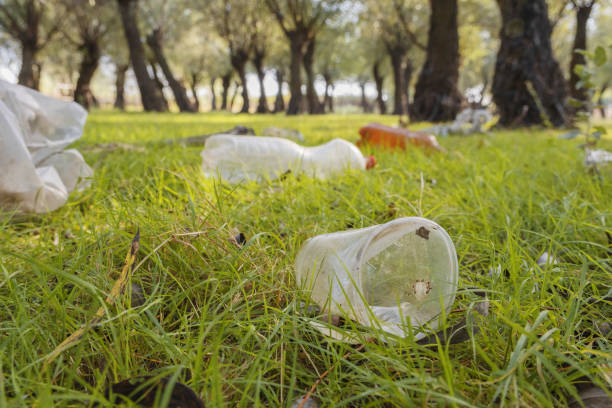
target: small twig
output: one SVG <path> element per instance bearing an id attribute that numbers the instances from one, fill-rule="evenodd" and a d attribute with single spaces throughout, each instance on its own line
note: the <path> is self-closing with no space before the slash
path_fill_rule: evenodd
<path id="1" fill-rule="evenodd" d="M 310 389 L 303 398 L 301 402 L 297 408 L 303 408 L 314 392 L 321 381 L 336 367 L 338 362 L 336 362 L 329 367 L 326 371 L 322 373 L 314 383 Z M 362 351 L 366 345 L 372 342 L 376 338 L 372 337 L 364 343 L 357 348 L 349 351 L 343 356 L 341 360 L 346 360 L 351 354 Z"/>
<path id="2" fill-rule="evenodd" d="M 135 256 L 139 246 L 139 228 L 133 239 L 129 250 L 126 256 L 125 264 L 119 277 L 116 281 L 110 293 L 105 300 L 108 305 L 114 305 L 117 298 L 123 291 L 129 279 L 129 275 L 134 270 Z M 74 332 L 55 348 L 47 357 L 43 366 L 43 371 L 45 371 L 49 364 L 64 351 L 73 345 L 84 335 L 87 330 L 101 321 L 106 312 L 106 308 L 102 305 L 97 311 L 94 317 L 90 320 L 88 325 L 83 326 Z"/>

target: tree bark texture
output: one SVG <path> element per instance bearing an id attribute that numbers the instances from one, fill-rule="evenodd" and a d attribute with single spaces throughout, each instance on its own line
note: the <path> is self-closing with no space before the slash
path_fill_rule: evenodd
<path id="1" fill-rule="evenodd" d="M 377 97 L 376 99 L 380 114 L 387 114 L 387 107 L 383 97 L 383 93 L 384 77 L 380 72 L 380 61 L 376 61 L 373 67 L 373 75 L 377 91 Z"/>
<path id="2" fill-rule="evenodd" d="M 364 82 L 360 82 L 359 85 L 361 92 L 361 106 L 363 113 L 367 113 L 371 112 L 370 106 L 367 100 L 365 89 L 366 83 Z"/>
<path id="3" fill-rule="evenodd" d="M 333 113 L 333 99 L 332 95 L 330 91 L 333 91 L 334 86 L 332 81 L 332 77 L 328 70 L 324 70 L 323 77 L 325 81 L 325 86 L 324 97 L 322 105 L 322 111 L 325 112 L 326 108 L 329 113 Z"/>
<path id="4" fill-rule="evenodd" d="M 222 98 L 220 110 L 227 110 L 228 108 L 228 98 L 229 88 L 231 84 L 231 80 L 232 74 L 231 72 L 228 72 L 221 77 L 222 81 Z"/>
<path id="5" fill-rule="evenodd" d="M 307 83 L 306 91 L 307 89 L 307 97 L 308 113 L 313 114 L 319 114 L 323 113 L 323 108 L 321 103 L 318 98 L 314 84 L 315 80 L 314 65 L 315 40 L 313 37 L 308 43 L 304 54 L 303 63 L 306 74 Z"/>
<path id="6" fill-rule="evenodd" d="M 581 78 L 574 72 L 577 65 L 583 65 L 586 63 L 584 55 L 577 50 L 587 50 L 587 23 L 591 13 L 593 3 L 588 3 L 588 4 L 578 6 L 576 10 L 576 30 L 572 50 L 572 54 L 569 69 L 570 73 L 569 88 L 570 96 L 575 99 L 582 101 L 586 101 L 587 95 L 584 88 L 578 89 L 577 84 Z"/>
<path id="7" fill-rule="evenodd" d="M 18 77 L 18 83 L 36 90 L 39 90 L 40 74 L 40 66 L 36 61 L 36 55 L 39 50 L 37 43 L 38 41 L 31 38 L 25 38 L 21 41 L 22 63 Z"/>
<path id="8" fill-rule="evenodd" d="M 130 65 L 126 64 L 124 65 L 116 65 L 116 82 L 115 80 L 116 93 L 114 105 L 114 108 L 122 110 L 125 110 L 125 99 L 124 95 L 125 89 L 125 83 L 126 73 Z"/>
<path id="9" fill-rule="evenodd" d="M 403 80 L 404 84 L 404 99 L 406 106 L 406 112 L 409 113 L 410 99 L 410 86 L 412 78 L 413 70 L 412 62 L 408 59 L 405 63 L 404 72 L 404 76 Z"/>
<path id="10" fill-rule="evenodd" d="M 404 79 L 405 61 L 407 50 L 403 45 L 398 46 L 388 47 L 388 53 L 390 57 L 393 74 L 394 84 L 394 102 L 392 114 L 397 115 L 403 115 L 407 113 L 407 102 L 405 99 L 405 84 Z"/>
<path id="11" fill-rule="evenodd" d="M 187 96 L 186 88 L 178 81 L 172 72 L 164 53 L 162 44 L 163 36 L 160 28 L 155 28 L 147 37 L 147 43 L 153 52 L 156 61 L 159 65 L 174 96 L 176 104 L 181 112 L 194 112 L 195 110 L 191 102 Z"/>
<path id="12" fill-rule="evenodd" d="M 235 100 L 239 92 L 241 87 L 239 82 L 235 81 L 234 82 L 234 87 L 232 95 L 230 101 L 229 107 L 229 111 L 232 112 L 234 106 Z"/>
<path id="13" fill-rule="evenodd" d="M 265 92 L 264 82 L 265 74 L 263 66 L 264 61 L 265 57 L 265 51 L 255 48 L 253 55 L 253 65 L 255 66 L 258 78 L 259 85 L 260 91 L 260 95 L 256 112 L 259 113 L 269 113 L 269 109 Z"/>
<path id="14" fill-rule="evenodd" d="M 141 96 L 143 108 L 147 111 L 156 111 L 160 112 L 167 111 L 167 106 L 163 101 L 161 92 L 150 77 L 147 71 L 145 53 L 144 48 L 140 40 L 140 34 L 137 22 L 137 12 L 138 4 L 137 0 L 117 0 L 126 39 L 127 40 L 132 68 L 136 77 Z"/>
<path id="15" fill-rule="evenodd" d="M 97 102 L 91 90 L 90 85 L 92 79 L 98 67 L 101 54 L 101 51 L 99 43 L 97 39 L 93 39 L 90 41 L 85 41 L 80 47 L 82 50 L 83 57 L 79 69 L 79 75 L 74 94 L 74 100 L 88 110 L 93 106 L 97 106 Z"/>
<path id="16" fill-rule="evenodd" d="M 149 62 L 153 77 L 152 79 L 154 84 L 158 90 L 161 98 L 161 102 L 165 107 L 166 111 L 170 109 L 169 108 L 168 102 L 163 92 L 164 87 L 163 83 L 159 77 L 158 72 L 156 66 L 156 61 L 153 59 L 149 61 Z"/>
<path id="17" fill-rule="evenodd" d="M 278 88 L 274 105 L 274 113 L 283 112 L 285 109 L 285 103 L 282 91 L 284 80 L 284 73 L 282 69 L 276 69 L 276 77 Z"/>
<path id="18" fill-rule="evenodd" d="M 411 106 L 411 119 L 435 122 L 448 121 L 453 120 L 460 109 L 463 99 L 457 87 L 459 76 L 459 42 L 457 17 L 458 11 L 457 0 L 430 0 L 431 13 L 425 63 L 419 75 L 415 88 L 414 100 Z"/>
<path id="19" fill-rule="evenodd" d="M 543 123 L 543 117 L 547 117 L 553 125 L 560 126 L 566 123 L 566 108 L 565 101 L 567 94 L 565 81 L 560 68 L 552 53 L 550 37 L 550 24 L 545 0 L 497 0 L 502 16 L 502 26 L 500 34 L 501 43 L 497 58 L 492 88 L 493 100 L 497 106 L 500 116 L 500 126 L 534 125 Z M 542 113 L 537 105 L 544 107 Z M 530 92 L 530 85 L 534 93 Z"/>
<path id="20" fill-rule="evenodd" d="M 193 99 L 193 103 L 192 104 L 193 108 L 193 112 L 199 112 L 200 105 L 200 101 L 197 92 L 197 86 L 200 81 L 200 74 L 197 72 L 191 72 L 190 76 L 191 76 L 189 84 Z M 213 84 L 213 104 L 214 102 L 214 81 Z"/>
<path id="21" fill-rule="evenodd" d="M 215 89 L 216 77 L 212 77 L 210 80 L 211 100 L 211 111 L 216 111 L 217 109 L 217 101 Z M 198 102 L 198 107 L 199 105 L 199 100 Z"/>
<path id="22" fill-rule="evenodd" d="M 250 107 L 249 103 L 249 99 L 246 76 L 246 65 L 249 59 L 249 54 L 248 50 L 244 49 L 237 49 L 231 51 L 230 59 L 232 66 L 238 74 L 242 88 L 242 92 L 243 104 L 240 113 L 248 113 Z"/>
<path id="23" fill-rule="evenodd" d="M 303 109 L 303 97 L 301 87 L 302 83 L 301 76 L 301 72 L 306 45 L 306 34 L 299 31 L 293 31 L 286 35 L 288 35 L 290 42 L 291 59 L 290 64 L 290 76 L 289 80 L 290 98 L 287 109 L 287 115 L 294 115 L 302 113 Z"/>

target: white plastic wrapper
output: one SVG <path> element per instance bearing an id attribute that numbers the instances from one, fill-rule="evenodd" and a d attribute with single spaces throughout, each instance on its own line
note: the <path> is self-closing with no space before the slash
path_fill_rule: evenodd
<path id="1" fill-rule="evenodd" d="M 326 313 L 348 317 L 367 327 L 379 328 L 386 332 L 403 337 L 408 334 L 407 326 L 413 326 L 416 339 L 426 336 L 421 327 L 436 330 L 442 312 L 448 313 L 455 297 L 458 277 L 458 263 L 454 245 L 444 229 L 432 221 L 417 216 L 397 219 L 382 225 L 321 235 L 307 240 L 296 258 L 296 278 L 299 284 Z M 322 332 L 336 338 L 340 338 L 322 324 L 315 324 Z"/>
<path id="2" fill-rule="evenodd" d="M 595 166 L 599 164 L 603 164 L 607 163 L 612 162 L 612 153 L 605 150 L 598 149 L 596 150 L 592 150 L 588 149 L 585 155 L 584 164 L 587 166 Z"/>
<path id="3" fill-rule="evenodd" d="M 0 208 L 22 211 L 40 213 L 53 210 L 63 205 L 74 188 L 84 188 L 86 179 L 94 174 L 79 152 L 73 149 L 63 150 L 81 136 L 87 113 L 80 105 L 51 98 L 29 88 L 13 84 L 0 80 Z"/>
<path id="4" fill-rule="evenodd" d="M 354 144 L 342 139 L 334 139 L 323 145 L 312 147 L 303 147 L 287 139 L 270 137 L 222 135 L 215 135 L 207 139 L 204 149 L 201 154 L 203 160 L 202 169 L 207 176 L 216 177 L 218 173 L 222 179 L 231 183 L 236 183 L 246 180 L 260 181 L 266 179 L 275 179 L 289 171 L 295 174 L 303 173 L 309 176 L 325 179 L 335 174 L 351 169 L 364 170 L 369 166 L 373 165 L 373 158 L 366 158 Z"/>

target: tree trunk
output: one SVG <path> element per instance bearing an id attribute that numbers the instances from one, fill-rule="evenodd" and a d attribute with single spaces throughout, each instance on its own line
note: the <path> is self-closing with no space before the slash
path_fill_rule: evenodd
<path id="1" fill-rule="evenodd" d="M 255 49 L 253 59 L 253 63 L 256 69 L 258 78 L 260 91 L 260 95 L 256 112 L 259 113 L 269 113 L 269 109 L 265 92 L 264 82 L 265 74 L 263 67 L 264 57 L 265 59 L 265 53 L 259 50 Z"/>
<path id="2" fill-rule="evenodd" d="M 124 94 L 126 73 L 130 65 L 126 64 L 124 65 L 116 65 L 116 79 L 115 83 L 116 91 L 116 95 L 114 105 L 115 108 L 124 111 L 125 109 L 125 101 Z"/>
<path id="3" fill-rule="evenodd" d="M 325 86 L 324 97 L 322 107 L 322 111 L 325 112 L 326 107 L 329 113 L 333 112 L 333 107 L 332 96 L 329 89 L 333 89 L 333 85 L 330 73 L 326 71 L 322 74 L 325 81 Z"/>
<path id="4" fill-rule="evenodd" d="M 463 99 L 457 87 L 459 76 L 459 45 L 457 15 L 458 11 L 457 0 L 430 0 L 431 10 L 429 32 L 425 64 L 420 73 L 415 89 L 414 99 L 411 108 L 411 119 L 435 122 L 448 121 L 453 120 L 460 109 Z M 522 2 L 527 0 L 510 0 Z"/>
<path id="5" fill-rule="evenodd" d="M 303 97 L 301 89 L 302 82 L 301 79 L 301 70 L 303 63 L 303 58 L 305 50 L 306 40 L 306 35 L 298 31 L 293 31 L 286 35 L 288 35 L 290 42 L 291 59 L 290 64 L 290 80 L 289 78 L 290 98 L 287 110 L 287 115 L 295 115 L 301 113 L 303 109 Z"/>
<path id="6" fill-rule="evenodd" d="M 249 98 L 247 85 L 246 78 L 246 65 L 249 59 L 249 51 L 246 49 L 238 49 L 236 50 L 231 50 L 230 57 L 230 61 L 232 66 L 235 70 L 239 77 L 242 87 L 242 92 L 243 104 L 240 113 L 248 113 L 250 105 L 249 104 Z M 232 100 L 230 110 L 233 105 L 233 97 Z"/>
<path id="7" fill-rule="evenodd" d="M 234 88 L 230 102 L 229 109 L 232 113 L 235 101 L 240 89 L 240 85 L 239 82 L 235 81 L 234 84 Z"/>
<path id="8" fill-rule="evenodd" d="M 412 77 L 413 70 L 412 63 L 409 59 L 405 63 L 403 83 L 404 83 L 404 98 L 406 109 L 406 113 L 410 112 L 409 111 L 410 101 L 410 85 Z"/>
<path id="9" fill-rule="evenodd" d="M 28 38 L 21 42 L 22 58 L 22 63 L 18 77 L 18 84 L 29 87 L 38 91 L 39 87 L 40 72 L 37 68 L 36 59 L 36 55 L 39 50 L 37 44 L 37 39 Z"/>
<path id="10" fill-rule="evenodd" d="M 199 98 L 197 92 L 197 86 L 199 82 L 199 73 L 195 72 L 191 72 L 191 76 L 190 87 L 193 98 L 193 102 L 192 104 L 194 113 L 195 112 L 199 112 L 200 103 Z M 213 94 L 213 100 L 214 98 L 214 92 Z M 214 86 L 214 81 L 213 84 Z M 213 102 L 214 104 L 214 99 Z"/>
<path id="11" fill-rule="evenodd" d="M 359 86 L 361 90 L 361 106 L 363 113 L 367 113 L 370 112 L 370 108 L 366 97 L 365 88 L 366 82 L 361 82 L 360 81 Z"/>
<path id="12" fill-rule="evenodd" d="M 232 73 L 228 71 L 228 73 L 224 75 L 221 77 L 222 81 L 222 100 L 220 109 L 223 110 L 227 110 L 228 108 L 228 97 L 229 89 L 231 82 Z"/>
<path id="13" fill-rule="evenodd" d="M 405 99 L 404 101 L 405 95 L 404 70 L 405 56 L 407 51 L 402 45 L 401 46 L 388 48 L 388 52 L 391 60 L 394 82 L 394 105 L 392 114 L 397 115 L 403 115 L 407 113 L 407 105 Z"/>
<path id="14" fill-rule="evenodd" d="M 88 110 L 93 106 L 97 106 L 97 102 L 91 90 L 90 85 L 92 79 L 98 67 L 99 61 L 101 54 L 99 43 L 96 39 L 89 41 L 85 41 L 80 47 L 83 51 L 83 55 L 79 70 L 79 75 L 74 94 L 74 100 Z"/>
<path id="15" fill-rule="evenodd" d="M 137 0 L 117 0 L 125 35 L 129 48 L 131 64 L 137 80 L 141 96 L 142 105 L 146 111 L 167 111 L 167 106 L 163 103 L 162 95 L 150 77 L 147 71 L 144 48 L 140 40 L 140 34 L 137 23 L 137 14 L 138 4 Z"/>
<path id="16" fill-rule="evenodd" d="M 216 77 L 212 77 L 210 80 L 211 98 L 211 110 L 216 112 L 217 108 L 217 103 L 215 89 Z"/>
<path id="17" fill-rule="evenodd" d="M 242 107 L 240 113 L 249 113 L 249 106 L 250 108 L 246 76 L 245 67 L 244 65 L 236 69 L 238 73 L 240 79 L 242 90 L 242 96 L 243 102 Z"/>
<path id="18" fill-rule="evenodd" d="M 570 70 L 569 90 L 571 98 L 584 102 L 587 100 L 587 95 L 584 88 L 578 89 L 577 84 L 581 78 L 574 72 L 577 65 L 585 65 L 586 62 L 583 54 L 576 51 L 581 50 L 587 50 L 587 23 L 591 13 L 593 2 L 588 5 L 579 6 L 576 11 L 576 28 L 569 70 Z"/>
<path id="19" fill-rule="evenodd" d="M 278 86 L 278 89 L 274 105 L 274 112 L 276 113 L 281 112 L 285 110 L 285 104 L 283 95 L 282 90 L 284 79 L 284 72 L 280 69 L 276 69 L 276 78 Z"/>
<path id="20" fill-rule="evenodd" d="M 516 125 L 534 125 L 543 123 L 543 118 L 547 117 L 553 125 L 560 126 L 566 123 L 566 84 L 559 66 L 552 53 L 550 37 L 550 24 L 545 0 L 497 0 L 502 15 L 502 26 L 500 34 L 501 42 L 496 64 L 492 87 L 493 100 L 497 106 L 500 116 L 499 124 L 503 126 Z M 543 107 L 542 113 L 538 105 Z"/>
<path id="21" fill-rule="evenodd" d="M 156 61 L 152 60 L 150 63 L 151 70 L 153 74 L 153 82 L 156 88 L 158 89 L 161 101 L 161 102 L 165 107 L 165 111 L 169 110 L 169 107 L 168 102 L 163 92 L 164 87 L 163 83 L 159 77 L 156 66 Z"/>
<path id="22" fill-rule="evenodd" d="M 329 113 L 333 113 L 334 111 L 334 105 L 333 100 L 334 102 L 333 94 L 334 86 L 332 83 L 330 86 L 331 91 L 329 94 L 327 101 L 327 108 Z"/>
<path id="23" fill-rule="evenodd" d="M 377 98 L 376 98 L 379 109 L 379 114 L 386 114 L 387 110 L 386 104 L 383 98 L 383 90 L 384 78 L 380 72 L 380 61 L 376 61 L 373 67 L 373 75 L 377 91 Z"/>
<path id="24" fill-rule="evenodd" d="M 175 78 L 168 63 L 163 51 L 162 40 L 162 33 L 160 28 L 155 28 L 147 37 L 147 43 L 153 52 L 154 56 L 162 71 L 173 93 L 177 106 L 181 112 L 194 112 L 195 110 L 187 96 L 186 88 Z"/>
<path id="25" fill-rule="evenodd" d="M 303 63 L 307 78 L 307 98 L 308 112 L 311 114 L 318 114 L 323 113 L 322 106 L 317 96 L 314 84 L 315 80 L 314 65 L 315 39 L 313 38 L 308 42 L 303 59 Z"/>
<path id="26" fill-rule="evenodd" d="M 607 89 L 609 85 L 609 82 L 605 82 L 602 86 L 599 93 L 598 102 L 600 112 L 602 119 L 606 119 L 606 112 L 605 107 L 603 104 L 603 96 Z"/>

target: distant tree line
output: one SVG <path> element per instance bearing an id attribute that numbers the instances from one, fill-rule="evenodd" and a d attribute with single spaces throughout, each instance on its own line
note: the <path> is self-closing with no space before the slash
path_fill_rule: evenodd
<path id="1" fill-rule="evenodd" d="M 22 58 L 18 82 L 34 89 L 39 88 L 42 69 L 48 64 L 58 68 L 74 84 L 73 99 L 87 108 L 99 104 L 90 85 L 104 55 L 115 64 L 116 109 L 124 109 L 126 75 L 130 67 L 137 82 L 144 110 L 163 112 L 170 107 L 166 95 L 171 95 L 180 112 L 197 112 L 201 107 L 198 90 L 207 79 L 213 110 L 231 110 L 237 98 L 242 101 L 241 112 L 285 112 L 289 115 L 305 113 L 316 114 L 334 111 L 333 90 L 339 80 L 351 80 L 361 88 L 361 107 L 366 112 L 388 113 L 387 103 L 392 100 L 391 114 L 408 115 L 410 119 L 436 122 L 452 120 L 466 104 L 466 94 L 459 89 L 480 89 L 481 96 L 474 103 L 483 103 L 486 93 L 490 94 L 500 116 L 500 124 L 508 126 L 531 125 L 547 121 L 558 126 L 570 123 L 576 110 L 568 105 L 568 97 L 583 101 L 587 97 L 575 72 L 575 67 L 586 62 L 579 51 L 588 49 L 587 28 L 593 10 L 604 5 L 592 0 L 489 0 L 386 0 L 147 0 L 0 0 L 0 46 L 8 41 L 18 46 Z M 555 57 L 551 35 L 561 21 L 567 21 L 570 15 L 574 16 L 571 56 L 566 77 Z M 256 108 L 252 109 L 247 84 L 247 71 L 257 75 L 260 93 Z M 272 72 L 278 84 L 274 102 L 269 104 L 264 85 L 266 72 Z M 366 96 L 366 85 L 371 82 L 375 85 L 377 97 L 371 103 Z M 389 72 L 392 77 L 392 98 L 386 98 L 385 81 Z M 318 95 L 315 85 L 317 80 L 325 82 L 324 95 Z M 600 81 L 600 95 L 607 90 L 610 75 Z M 289 101 L 284 101 L 283 84 L 288 84 Z M 80 57 L 77 65 L 72 57 L 75 49 Z"/>

